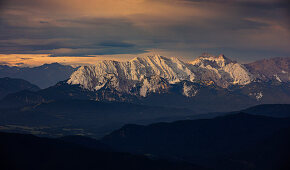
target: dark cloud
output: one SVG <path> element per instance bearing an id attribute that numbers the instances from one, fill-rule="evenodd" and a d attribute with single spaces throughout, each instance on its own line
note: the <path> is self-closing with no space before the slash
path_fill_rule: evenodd
<path id="1" fill-rule="evenodd" d="M 146 47 L 138 46 L 133 43 L 123 42 L 126 41 L 131 41 L 140 37 L 142 31 L 131 24 L 128 20 L 122 19 L 91 18 L 90 18 L 83 19 L 76 19 L 74 20 L 70 19 L 56 20 L 65 26 L 57 27 L 59 26 L 53 27 L 50 26 L 38 28 L 13 26 L 2 21 L 2 33 L 0 37 L 2 41 L 0 41 L 0 53 L 11 54 L 15 53 L 28 54 L 48 53 L 52 56 L 87 56 L 92 55 L 115 54 L 127 54 L 125 53 L 133 54 L 146 52 L 147 48 Z M 16 39 L 20 37 L 22 39 Z"/>
<path id="2" fill-rule="evenodd" d="M 38 21 L 42 24 L 48 24 L 50 22 L 44 21 Z"/>
<path id="3" fill-rule="evenodd" d="M 22 60 L 30 60 L 34 58 L 32 58 L 19 58 Z"/>
<path id="4" fill-rule="evenodd" d="M 74 15 L 69 13 L 67 9 L 62 10 L 63 6 L 56 6 L 48 1 L 38 0 L 11 0 L 8 4 L 7 0 L 3 5 L 7 8 L 0 8 L 3 15 L 0 16 L 0 53 L 5 54 L 51 54 L 52 57 L 57 56 L 81 56 L 100 55 L 123 54 L 137 54 L 146 52 L 151 49 L 160 49 L 163 51 L 176 51 L 186 55 L 199 53 L 206 51 L 213 53 L 227 53 L 238 56 L 247 55 L 246 57 L 269 56 L 274 56 L 289 55 L 290 51 L 286 46 L 290 43 L 289 36 L 289 1 L 283 0 L 238 0 L 234 1 L 226 0 L 182 0 L 187 4 L 179 7 L 184 10 L 152 12 L 153 13 L 123 15 L 123 10 L 120 16 L 106 16 L 107 14 Z M 177 0 L 159 0 L 153 2 L 161 2 L 167 5 L 175 7 Z"/>
<path id="5" fill-rule="evenodd" d="M 15 65 L 20 66 L 25 64 L 21 62 L 19 63 L 15 63 Z"/>
<path id="6" fill-rule="evenodd" d="M 10 63 L 6 62 L 4 62 L 0 61 L 0 65 L 10 65 Z"/>
<path id="7" fill-rule="evenodd" d="M 288 22 L 289 25 L 290 23 L 290 1 L 288 0 L 183 0 L 186 1 L 191 2 L 206 3 L 210 3 L 223 4 L 221 5 L 226 6 L 228 5 L 238 7 L 237 9 L 244 13 L 246 15 L 251 15 L 268 17 L 275 17 L 276 14 L 273 15 L 273 10 L 277 10 L 281 12 L 277 19 L 281 19 L 285 18 L 284 22 Z"/>
<path id="8" fill-rule="evenodd" d="M 106 41 L 108 42 L 102 42 L 99 44 L 100 46 L 111 47 L 134 47 L 135 45 L 130 43 L 120 42 Z"/>

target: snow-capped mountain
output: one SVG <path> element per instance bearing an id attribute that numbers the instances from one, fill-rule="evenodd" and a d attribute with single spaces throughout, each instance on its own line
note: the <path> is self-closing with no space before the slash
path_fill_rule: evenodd
<path id="1" fill-rule="evenodd" d="M 73 73 L 67 82 L 68 84 L 79 85 L 83 88 L 93 91 L 97 91 L 103 88 L 108 88 L 116 90 L 116 91 L 133 95 L 145 97 L 150 93 L 162 92 L 162 91 L 166 92 L 170 85 L 185 81 L 195 83 L 206 84 L 208 85 L 213 84 L 225 88 L 231 85 L 245 85 L 250 83 L 253 79 L 252 74 L 242 65 L 225 57 L 224 55 L 219 55 L 218 57 L 205 54 L 187 64 L 177 58 L 168 58 L 161 56 L 157 56 L 138 57 L 126 62 L 110 61 L 101 61 L 92 66 L 83 66 Z M 191 85 L 184 83 L 183 94 L 188 97 L 196 95 L 198 91 Z"/>

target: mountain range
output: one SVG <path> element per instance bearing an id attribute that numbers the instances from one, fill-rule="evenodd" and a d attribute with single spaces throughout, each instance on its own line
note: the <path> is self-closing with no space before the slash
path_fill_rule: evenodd
<path id="1" fill-rule="evenodd" d="M 189 63 L 185 63 L 177 58 L 169 58 L 158 56 L 137 57 L 127 62 L 107 61 L 102 61 L 92 66 L 83 66 L 73 73 L 68 81 L 69 84 L 77 84 L 88 90 L 99 90 L 103 88 L 109 88 L 117 90 L 119 92 L 145 97 L 149 94 L 152 93 L 167 91 L 170 85 L 182 82 L 183 81 L 202 83 L 206 85 L 214 84 L 220 87 L 226 87 L 237 84 L 240 85 L 244 85 L 248 84 L 252 81 L 253 77 L 243 66 L 227 58 L 223 54 L 217 57 L 213 56 L 202 56 Z M 191 97 L 199 93 L 192 86 L 185 84 L 183 87 L 183 96 Z"/>
<path id="2" fill-rule="evenodd" d="M 55 85 L 36 92 L 25 91 L 8 95 L 0 102 L 0 107 L 15 107 L 52 101 L 76 99 L 101 101 L 108 102 L 126 102 L 145 105 L 181 108 L 187 108 L 199 113 L 232 111 L 239 110 L 252 106 L 260 104 L 286 104 L 290 103 L 289 62 L 289 58 L 276 58 L 254 62 L 249 64 L 241 64 L 226 57 L 224 55 L 214 56 L 208 54 L 204 54 L 190 62 L 184 62 L 176 58 L 169 58 L 158 56 L 138 57 L 127 62 L 109 61 L 100 61 L 94 65 L 88 66 L 82 66 L 72 73 L 70 78 Z M 271 71 L 272 72 L 263 70 L 263 66 L 276 68 Z"/>
<path id="3" fill-rule="evenodd" d="M 177 58 L 168 58 L 160 56 L 156 56 L 138 57 L 126 62 L 108 61 L 102 61 L 92 66 L 83 66 L 73 73 L 67 82 L 70 84 L 76 84 L 86 89 L 98 91 L 104 88 L 108 88 L 116 90 L 116 91 L 133 95 L 145 97 L 149 94 L 167 91 L 170 85 L 184 82 L 197 83 L 205 85 L 215 85 L 219 87 L 226 88 L 235 85 L 246 85 L 254 82 L 258 82 L 262 80 L 266 82 L 276 80 L 280 82 L 290 82 L 289 67 L 290 58 L 280 59 L 273 59 L 274 62 L 269 62 L 271 67 L 275 67 L 271 72 L 267 72 L 260 67 L 265 65 L 265 61 L 252 63 L 247 65 L 240 64 L 228 58 L 223 55 L 215 56 L 204 54 L 203 55 L 190 62 L 185 63 Z M 198 89 L 196 89 L 190 84 L 183 83 L 183 89 L 182 94 L 188 97 L 193 97 L 198 93 Z"/>

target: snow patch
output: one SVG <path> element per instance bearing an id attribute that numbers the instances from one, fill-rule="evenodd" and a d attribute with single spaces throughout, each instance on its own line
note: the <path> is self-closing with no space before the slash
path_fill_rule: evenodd
<path id="1" fill-rule="evenodd" d="M 262 99 L 263 95 L 262 90 L 261 92 L 253 93 L 249 93 L 249 96 L 255 96 L 256 100 L 258 101 Z"/>
<path id="2" fill-rule="evenodd" d="M 275 77 L 277 81 L 282 82 L 281 80 L 277 74 L 275 74 L 274 77 Z"/>

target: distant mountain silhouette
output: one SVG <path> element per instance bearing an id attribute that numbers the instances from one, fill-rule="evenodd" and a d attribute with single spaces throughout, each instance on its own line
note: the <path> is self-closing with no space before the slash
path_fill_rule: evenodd
<path id="1" fill-rule="evenodd" d="M 34 84 L 35 84 L 41 88 L 47 88 L 47 87 L 55 85 L 57 82 L 62 81 L 68 79 L 71 74 L 77 69 L 70 66 L 64 65 L 57 63 L 53 63 L 49 64 L 45 64 L 40 66 L 29 68 L 31 67 L 12 67 L 5 65 L 0 65 L 0 77 L 5 77 L 18 78 L 26 80 Z"/>
<path id="2" fill-rule="evenodd" d="M 37 91 L 41 89 L 38 86 L 34 85 L 29 82 L 25 80 L 20 79 L 16 79 L 7 77 L 3 78 L 0 78 L 0 99 L 1 99 L 8 94 L 18 92 L 24 90 Z"/>
<path id="3" fill-rule="evenodd" d="M 278 160 L 273 158 L 272 162 L 266 158 L 256 157 L 250 156 L 251 152 L 258 156 L 260 152 L 267 152 L 268 156 L 274 153 L 278 156 L 282 156 L 279 153 L 283 147 L 289 148 L 289 143 L 282 142 L 284 140 L 289 140 L 290 134 L 283 136 L 278 140 L 271 139 L 271 136 L 286 128 L 290 128 L 290 118 L 275 118 L 251 115 L 243 113 L 237 114 L 229 115 L 212 119 L 192 120 L 179 121 L 171 123 L 159 123 L 146 126 L 134 125 L 127 125 L 120 129 L 104 137 L 101 141 L 111 147 L 120 151 L 143 154 L 147 154 L 155 156 L 177 160 L 185 160 L 211 168 L 218 166 L 225 167 L 237 166 L 241 168 L 239 160 L 227 160 L 224 165 L 220 165 L 218 160 L 225 160 L 231 158 L 236 154 L 241 157 L 241 161 L 245 160 L 246 168 L 249 170 L 252 164 L 255 168 L 252 169 L 262 169 L 259 167 L 266 167 L 258 161 L 270 161 L 263 164 L 274 166 L 278 169 L 281 164 L 277 164 Z M 252 149 L 269 139 L 274 142 L 281 140 L 281 146 L 275 150 L 276 145 L 272 147 L 270 142 L 268 145 L 262 145 L 258 153 Z M 239 154 L 244 152 L 249 154 Z M 290 160 L 289 157 L 284 160 Z M 285 164 L 287 162 L 281 162 Z"/>
<path id="4" fill-rule="evenodd" d="M 289 161 L 290 163 L 290 128 L 286 128 L 278 131 L 257 143 L 250 146 L 244 150 L 240 152 L 234 153 L 228 156 L 223 157 L 222 159 L 218 159 L 214 161 L 214 165 L 215 169 L 231 170 L 234 169 L 256 169 L 265 170 L 269 169 L 272 170 L 276 169 L 283 170 L 289 170 L 290 168 Z"/>
<path id="5" fill-rule="evenodd" d="M 265 104 L 263 105 L 259 105 L 251 107 L 242 111 L 243 112 L 256 115 L 261 115 L 273 117 L 290 117 L 290 105 L 288 104 Z"/>
<path id="6" fill-rule="evenodd" d="M 30 135 L 0 133 L 0 157 L 1 161 L 0 168 L 2 170 L 65 170 L 90 170 L 94 169 L 103 170 L 113 170 L 117 169 L 136 170 L 158 170 L 162 169 L 171 170 L 188 170 L 203 169 L 199 167 L 188 163 L 176 162 L 171 162 L 163 160 L 152 160 L 145 157 L 126 153 L 121 153 L 105 151 L 90 148 L 57 139 L 41 138 Z"/>

